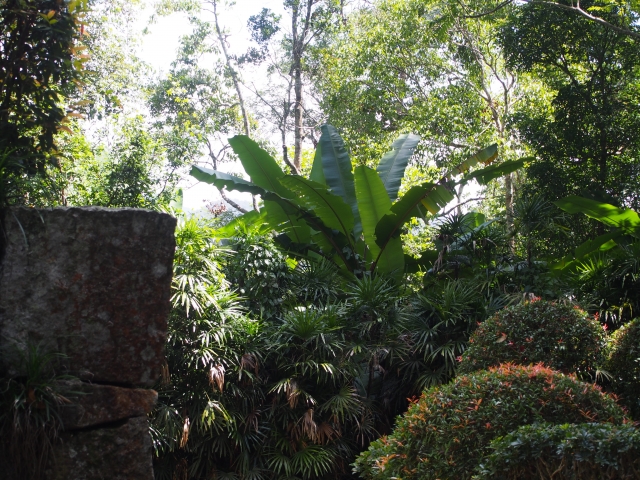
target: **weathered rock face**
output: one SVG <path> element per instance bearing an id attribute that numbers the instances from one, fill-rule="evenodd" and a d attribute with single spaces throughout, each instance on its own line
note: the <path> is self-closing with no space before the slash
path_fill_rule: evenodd
<path id="1" fill-rule="evenodd" d="M 54 450 L 54 460 L 51 470 L 46 474 L 47 480 L 96 480 L 100 479 L 117 480 L 153 480 L 152 453 L 152 445 L 146 417 L 135 417 L 105 428 L 63 433 Z"/>
<path id="2" fill-rule="evenodd" d="M 157 400 L 157 394 L 154 390 L 125 388 L 115 386 L 90 384 L 78 381 L 60 383 L 56 389 L 58 393 L 67 399 L 70 403 L 64 403 L 58 408 L 65 431 L 105 425 L 128 418 L 145 416 L 151 411 Z"/>
<path id="3" fill-rule="evenodd" d="M 156 391 L 138 387 L 152 387 L 162 373 L 168 312 L 170 308 L 170 289 L 175 242 L 174 237 L 175 219 L 165 214 L 133 209 L 63 208 L 41 210 L 18 208 L 0 212 L 3 240 L 0 255 L 0 373 L 13 376 L 21 373 L 20 351 L 37 345 L 40 352 L 62 353 L 62 368 L 77 379 L 57 383 L 56 391 L 70 401 L 60 407 L 63 429 L 46 473 L 45 480 L 153 480 L 152 447 L 146 416 L 151 410 L 157 398 Z M 15 479 L 10 459 L 0 454 L 0 479 Z"/>
<path id="4" fill-rule="evenodd" d="M 39 344 L 46 350 L 66 354 L 70 374 L 94 382 L 139 386 L 152 386 L 161 373 L 170 296 L 175 220 L 168 215 L 136 209 L 60 208 L 45 210 L 17 208 L 5 212 L 6 246 L 0 274 L 0 348 L 9 355 L 16 345 Z"/>

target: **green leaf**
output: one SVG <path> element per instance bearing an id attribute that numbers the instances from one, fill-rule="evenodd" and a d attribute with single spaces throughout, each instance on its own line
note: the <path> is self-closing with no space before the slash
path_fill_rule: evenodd
<path id="1" fill-rule="evenodd" d="M 355 192 L 355 188 L 351 162 L 343 141 L 335 128 L 330 125 L 326 124 L 321 127 L 322 133 L 319 142 L 321 150 L 320 154 L 322 159 L 322 168 L 327 186 L 330 188 L 331 192 L 342 197 L 346 204 L 351 208 L 354 220 L 354 234 L 357 239 L 362 230 L 360 217 Z"/>
<path id="2" fill-rule="evenodd" d="M 246 172 L 250 177 L 253 183 L 261 187 L 267 191 L 273 192 L 284 198 L 291 198 L 291 192 L 287 191 L 278 180 L 286 175 L 272 157 L 254 141 L 245 135 L 237 135 L 229 139 L 229 142 L 234 151 L 238 156 Z"/>
<path id="3" fill-rule="evenodd" d="M 377 167 L 377 171 L 387 192 L 388 195 L 392 202 L 396 200 L 401 183 L 409 159 L 413 153 L 420 140 L 419 135 L 409 134 L 402 134 L 392 145 L 392 151 L 385 153 Z"/>
<path id="4" fill-rule="evenodd" d="M 364 239 L 374 261 L 380 254 L 380 248 L 376 242 L 375 229 L 381 218 L 390 211 L 392 205 L 381 179 L 375 171 L 365 166 L 358 166 L 355 170 L 355 182 L 357 199 L 361 216 Z M 402 273 L 404 269 L 404 256 L 401 241 L 397 238 L 387 244 L 386 248 L 377 263 L 377 268 L 382 272 L 386 273 L 397 272 Z"/>
<path id="5" fill-rule="evenodd" d="M 275 230 L 286 233 L 289 238 L 295 243 L 303 245 L 309 243 L 311 236 L 311 232 L 309 226 L 303 218 L 303 213 L 295 206 L 285 201 L 273 197 L 273 200 L 265 200 L 263 209 L 266 213 L 266 222 Z"/>
<path id="6" fill-rule="evenodd" d="M 183 189 L 179 188 L 176 193 L 175 196 L 170 203 L 170 207 L 175 210 L 181 211 L 183 208 Z"/>
<path id="7" fill-rule="evenodd" d="M 616 241 L 617 240 L 625 235 L 621 230 L 618 229 L 599 236 L 594 239 L 586 241 L 577 247 L 573 256 L 571 255 L 566 256 L 559 261 L 550 265 L 551 270 L 564 270 L 571 271 L 577 264 L 576 260 L 580 260 L 587 256 L 603 252 L 611 249 L 618 245 Z"/>
<path id="8" fill-rule="evenodd" d="M 375 228 L 382 217 L 390 211 L 392 203 L 381 179 L 375 171 L 366 166 L 358 166 L 355 170 L 355 183 L 357 200 L 359 207 L 365 241 L 370 251 L 375 256 L 379 255 L 380 249 L 375 240 Z"/>
<path id="9" fill-rule="evenodd" d="M 376 227 L 376 242 L 383 250 L 388 242 L 395 238 L 399 237 L 402 225 L 413 217 L 420 216 L 424 216 L 423 209 L 426 209 L 430 214 L 435 214 L 455 197 L 453 193 L 443 186 L 429 182 L 421 185 L 412 187 L 402 198 L 391 207 L 390 213 L 386 214 L 378 223 Z"/>
<path id="10" fill-rule="evenodd" d="M 379 255 L 374 263 L 371 264 L 370 269 L 372 271 L 377 268 L 379 272 L 389 275 L 393 275 L 396 280 L 399 280 L 404 272 L 405 268 L 405 256 L 403 250 L 401 238 L 397 237 L 390 240 L 384 249 Z"/>
<path id="11" fill-rule="evenodd" d="M 278 195 L 237 177 L 224 173 L 196 166 L 192 166 L 191 175 L 201 181 L 212 184 L 219 188 L 225 187 L 229 190 L 234 190 L 255 195 L 261 195 L 264 201 L 264 208 L 267 212 L 266 221 L 272 228 L 286 232 L 293 242 L 305 244 L 309 242 L 310 232 L 308 225 L 302 220 L 303 212 L 289 200 L 283 198 Z M 279 189 L 290 195 L 292 194 L 280 184 Z"/>
<path id="12" fill-rule="evenodd" d="M 449 171 L 447 175 L 456 175 L 462 173 L 466 173 L 471 168 L 479 163 L 487 165 L 493 161 L 497 156 L 498 152 L 496 143 L 479 151 L 474 155 L 470 157 L 460 164 Z"/>
<path id="13" fill-rule="evenodd" d="M 329 192 L 326 187 L 320 184 L 296 175 L 287 175 L 279 180 L 285 187 L 297 195 L 291 200 L 303 208 L 311 211 L 315 215 L 321 219 L 325 226 L 340 231 L 349 239 L 354 223 L 353 215 L 348 205 L 344 202 L 342 198 Z"/>
<path id="14" fill-rule="evenodd" d="M 493 221 L 486 222 L 486 215 L 480 212 L 471 211 L 467 213 L 463 216 L 463 222 L 469 227 L 473 229 L 481 228 L 487 225 Z"/>
<path id="15" fill-rule="evenodd" d="M 570 196 L 552 203 L 567 212 L 573 214 L 582 213 L 607 225 L 615 228 L 619 228 L 625 233 L 640 237 L 640 218 L 637 212 L 630 209 L 623 209 L 610 204 L 597 201 L 576 196 Z"/>
<path id="16" fill-rule="evenodd" d="M 245 233 L 252 227 L 262 225 L 267 223 L 267 211 L 263 208 L 261 212 L 259 212 L 252 210 L 244 214 L 234 218 L 234 219 L 225 225 L 213 231 L 213 236 L 220 239 L 233 237 L 239 233 Z"/>
<path id="17" fill-rule="evenodd" d="M 412 187 L 403 197 L 392 206 L 390 213 L 385 215 L 376 226 L 376 242 L 383 250 L 392 239 L 399 237 L 402 227 L 410 218 L 418 216 L 425 216 L 425 210 L 434 215 L 455 197 L 444 185 L 428 182 L 421 185 Z M 497 145 L 494 144 L 481 150 L 447 173 L 443 180 L 459 173 L 465 173 L 472 167 L 481 162 L 487 165 L 497 157 Z"/>
<path id="18" fill-rule="evenodd" d="M 321 145 L 322 144 L 318 143 L 315 153 L 311 172 L 310 173 L 310 180 L 326 186 L 326 182 L 322 165 L 322 152 Z"/>
<path id="19" fill-rule="evenodd" d="M 254 195 L 262 195 L 266 193 L 264 189 L 252 183 L 238 177 L 225 173 L 193 165 L 189 174 L 200 181 L 211 184 L 221 189 L 226 187 L 229 190 L 234 190 L 247 193 Z"/>
<path id="20" fill-rule="evenodd" d="M 578 259 L 582 258 L 590 254 L 609 250 L 617 245 L 616 240 L 625 235 L 619 230 L 595 237 L 595 239 L 589 240 L 578 246 L 575 251 L 575 257 Z"/>
<path id="21" fill-rule="evenodd" d="M 463 182 L 465 183 L 472 179 L 476 179 L 481 185 L 486 185 L 492 180 L 499 178 L 524 167 L 525 162 L 530 161 L 530 158 L 522 158 L 522 159 L 504 162 L 499 165 L 490 166 L 475 171 L 465 176 Z"/>

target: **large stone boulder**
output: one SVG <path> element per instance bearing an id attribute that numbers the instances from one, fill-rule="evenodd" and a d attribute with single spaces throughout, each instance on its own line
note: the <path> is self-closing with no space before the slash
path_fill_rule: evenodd
<path id="1" fill-rule="evenodd" d="M 16 364 L 14 351 L 30 343 L 46 350 L 65 354 L 68 371 L 79 378 L 95 382 L 135 386 L 152 386 L 160 375 L 163 362 L 167 319 L 170 306 L 170 284 L 175 243 L 174 237 L 175 219 L 166 214 L 134 209 L 111 209 L 90 207 L 43 209 L 14 208 L 5 211 L 3 221 L 5 237 L 3 258 L 0 270 L 0 349 L 5 353 L 5 368 L 12 369 Z"/>
<path id="2" fill-rule="evenodd" d="M 152 445 L 146 417 L 136 417 L 98 429 L 82 430 L 62 433 L 60 441 L 56 443 L 50 470 L 46 473 L 46 480 L 153 480 Z"/>
<path id="3" fill-rule="evenodd" d="M 59 409 L 62 428 L 47 464 L 43 480 L 153 480 L 152 447 L 147 418 L 157 399 L 157 393 L 149 389 L 160 377 L 165 364 L 164 351 L 170 302 L 175 219 L 166 214 L 142 210 L 93 208 L 44 209 L 10 208 L 0 213 L 0 374 L 20 383 L 27 351 L 57 354 L 56 373 L 67 373 L 69 380 L 55 382 L 53 388 L 63 401 Z M 0 479 L 24 480 L 23 469 L 6 451 L 0 451 Z"/>

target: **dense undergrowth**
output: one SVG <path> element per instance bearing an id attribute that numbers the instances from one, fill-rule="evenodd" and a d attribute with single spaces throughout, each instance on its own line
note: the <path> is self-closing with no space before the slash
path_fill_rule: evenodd
<path id="1" fill-rule="evenodd" d="M 469 478 L 489 450 L 492 441 L 525 425 L 542 421 L 556 423 L 622 422 L 622 409 L 592 386 L 543 367 L 504 366 L 471 373 L 506 361 L 524 364 L 541 363 L 594 382 L 596 371 L 605 370 L 604 328 L 576 306 L 536 300 L 501 309 L 494 316 L 489 306 L 517 302 L 515 295 L 489 296 L 471 279 L 445 279 L 435 284 L 426 276 L 431 288 L 418 291 L 377 275 L 348 279 L 330 261 L 286 258 L 270 237 L 239 228 L 221 247 L 215 239 L 219 232 L 201 220 L 181 217 L 178 228 L 173 303 L 167 349 L 167 374 L 159 386 L 160 400 L 151 417 L 157 478 L 355 478 L 390 478 L 405 470 L 406 478 Z M 369 449 L 357 462 L 357 475 L 351 465 L 359 453 Z M 418 412 L 420 427 L 408 428 Z M 232 290 L 229 277 L 244 291 Z M 395 419 L 410 406 L 406 419 Z M 446 439 L 446 428 L 452 428 L 450 441 Z M 431 399 L 447 399 L 430 405 Z M 615 345 L 631 344 L 616 340 Z"/>

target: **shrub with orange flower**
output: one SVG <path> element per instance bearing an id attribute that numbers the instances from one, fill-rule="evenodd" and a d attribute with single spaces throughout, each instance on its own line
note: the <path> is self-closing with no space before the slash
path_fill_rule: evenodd
<path id="1" fill-rule="evenodd" d="M 469 347 L 465 352 L 459 365 L 458 373 L 463 374 L 487 368 L 501 363 L 510 362 L 525 365 L 541 363 L 564 373 L 574 373 L 583 380 L 594 380 L 595 372 L 605 362 L 606 340 L 605 333 L 599 323 L 578 307 L 545 301 L 532 301 L 503 309 L 481 324 L 471 336 Z"/>
<path id="2" fill-rule="evenodd" d="M 622 410 L 613 399 L 591 384 L 581 382 L 572 376 L 566 376 L 541 365 L 527 366 L 506 364 L 456 378 L 452 383 L 425 391 L 419 401 L 411 406 L 406 414 L 399 418 L 393 433 L 372 443 L 369 450 L 360 455 L 353 469 L 364 478 L 373 480 L 392 479 L 404 480 L 417 479 L 470 479 L 483 457 L 489 453 L 489 446 L 492 440 L 515 430 L 520 426 L 541 422 L 554 424 L 596 422 L 623 423 L 625 418 Z"/>

